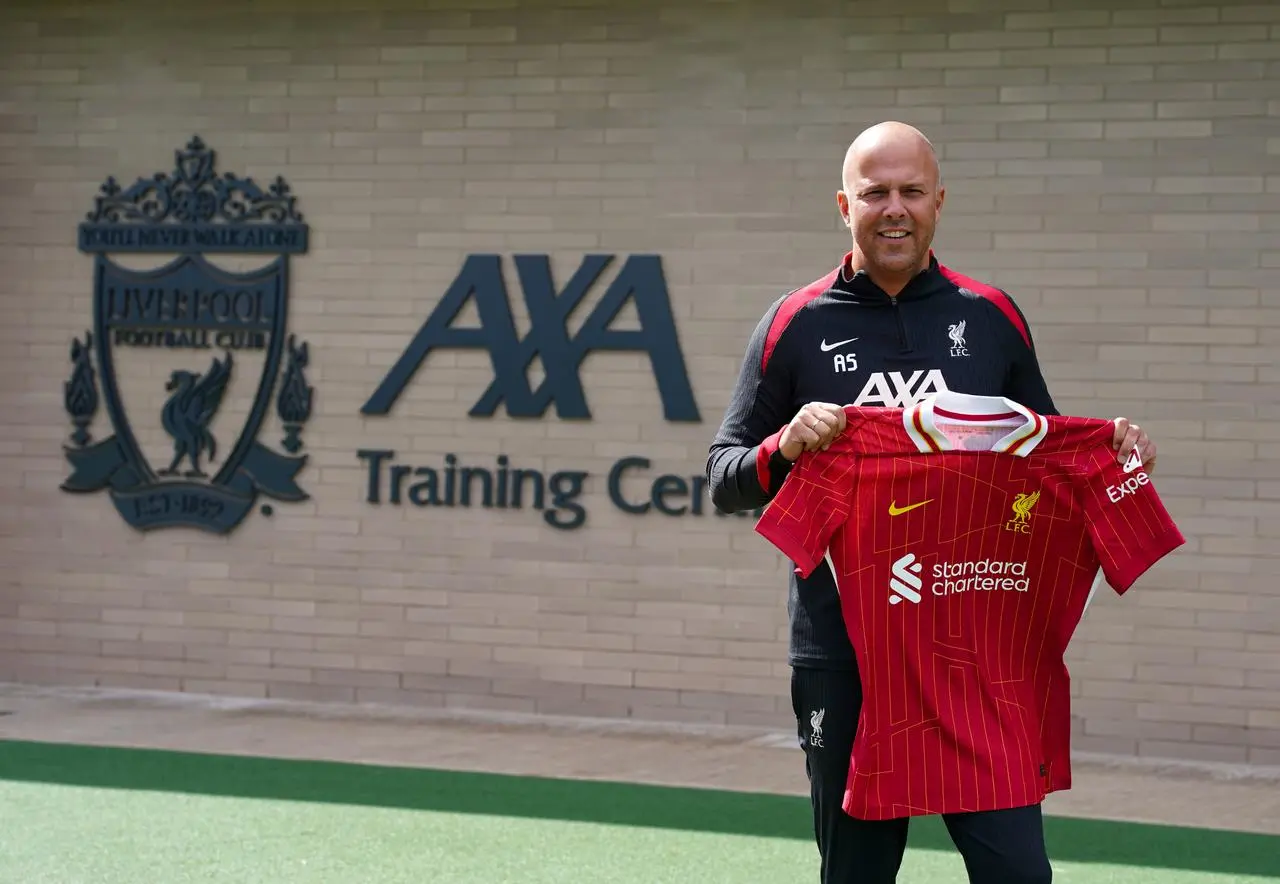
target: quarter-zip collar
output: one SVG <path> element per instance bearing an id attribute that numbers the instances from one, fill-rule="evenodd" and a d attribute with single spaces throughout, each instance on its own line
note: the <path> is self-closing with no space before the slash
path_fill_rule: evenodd
<path id="1" fill-rule="evenodd" d="M 942 272 L 934 253 L 930 249 L 928 266 L 918 274 L 895 296 L 890 295 L 872 280 L 864 270 L 850 274 L 851 252 L 846 254 L 834 276 L 829 292 L 832 297 L 865 307 L 889 307 L 893 313 L 900 353 L 907 354 L 914 350 L 914 344 L 910 329 L 903 316 L 902 306 L 904 302 L 916 302 L 945 291 L 951 283 Z"/>
<path id="2" fill-rule="evenodd" d="M 871 279 L 865 271 L 850 272 L 851 252 L 845 255 L 831 285 L 831 293 L 837 298 L 868 306 L 895 306 L 896 302 L 920 300 L 945 290 L 950 284 L 940 270 L 935 254 L 930 249 L 928 266 L 918 274 L 895 296 L 891 296 Z"/>

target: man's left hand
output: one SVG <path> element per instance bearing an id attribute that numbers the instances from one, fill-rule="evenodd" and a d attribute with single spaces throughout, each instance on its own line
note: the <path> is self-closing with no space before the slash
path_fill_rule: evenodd
<path id="1" fill-rule="evenodd" d="M 1138 450 L 1145 470 L 1149 474 L 1153 472 L 1157 455 L 1156 445 L 1137 424 L 1133 424 L 1123 417 L 1114 418 L 1113 448 L 1117 451 L 1118 462 L 1122 465 L 1136 446 Z"/>

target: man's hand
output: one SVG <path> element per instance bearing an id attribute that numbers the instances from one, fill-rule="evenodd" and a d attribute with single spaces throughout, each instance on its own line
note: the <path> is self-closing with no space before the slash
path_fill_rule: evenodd
<path id="1" fill-rule="evenodd" d="M 804 405 L 783 431 L 779 444 L 779 451 L 787 461 L 793 462 L 805 451 L 825 450 L 846 426 L 846 416 L 843 408 L 832 403 L 812 402 Z"/>
<path id="2" fill-rule="evenodd" d="M 1124 464 L 1134 448 L 1138 448 L 1145 471 L 1149 474 L 1153 472 L 1157 455 L 1156 446 L 1139 426 L 1131 423 L 1124 417 L 1118 417 L 1113 420 L 1115 426 L 1113 438 L 1113 447 L 1117 452 L 1118 463 Z"/>

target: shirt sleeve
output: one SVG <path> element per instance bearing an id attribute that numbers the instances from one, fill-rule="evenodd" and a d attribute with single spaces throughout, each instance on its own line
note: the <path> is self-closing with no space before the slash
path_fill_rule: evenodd
<path id="1" fill-rule="evenodd" d="M 788 299 L 776 300 L 759 322 L 751 337 L 721 425 L 709 449 L 707 464 L 708 485 L 713 502 L 720 511 L 731 512 L 753 509 L 767 503 L 789 473 L 792 465 L 778 451 L 783 428 L 794 417 L 792 379 L 785 360 L 773 356 L 792 311 L 783 309 Z"/>
<path id="2" fill-rule="evenodd" d="M 1091 456 L 1081 482 L 1082 503 L 1091 541 L 1108 584 L 1119 594 L 1126 592 L 1138 578 L 1164 557 L 1185 543 L 1185 539 L 1161 500 L 1150 477 L 1132 457 L 1126 466 L 1118 463 L 1109 443 L 1100 445 Z"/>
<path id="3" fill-rule="evenodd" d="M 756 524 L 755 530 L 795 563 L 799 576 L 808 577 L 825 556 L 833 536 L 850 515 L 856 457 L 844 446 L 833 445 L 829 450 L 802 454 Z"/>

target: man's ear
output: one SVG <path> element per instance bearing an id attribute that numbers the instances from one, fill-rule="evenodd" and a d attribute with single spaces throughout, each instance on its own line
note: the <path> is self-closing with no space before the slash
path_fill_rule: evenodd
<path id="1" fill-rule="evenodd" d="M 842 189 L 836 192 L 836 200 L 843 224 L 847 227 L 851 224 L 849 201 L 847 195 Z"/>

